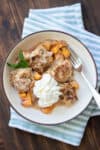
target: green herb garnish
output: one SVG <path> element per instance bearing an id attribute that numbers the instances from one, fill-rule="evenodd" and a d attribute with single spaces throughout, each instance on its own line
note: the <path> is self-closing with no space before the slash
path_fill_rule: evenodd
<path id="1" fill-rule="evenodd" d="M 7 63 L 8 66 L 14 69 L 21 68 L 25 68 L 29 67 L 29 65 L 27 61 L 25 59 L 23 55 L 22 51 L 19 51 L 19 52 L 18 56 L 19 62 L 15 64 Z"/>

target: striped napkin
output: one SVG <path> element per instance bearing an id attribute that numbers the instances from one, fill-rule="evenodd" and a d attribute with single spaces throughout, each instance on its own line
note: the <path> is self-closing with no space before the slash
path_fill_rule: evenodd
<path id="1" fill-rule="evenodd" d="M 66 32 L 71 34 L 75 36 L 86 45 L 93 55 L 97 66 L 99 78 L 100 81 L 100 50 L 99 52 L 100 46 L 100 37 L 88 32 L 89 31 L 84 30 L 84 28 L 82 20 L 81 7 L 79 3 L 71 6 L 58 7 L 54 8 L 44 9 L 39 9 L 35 10 L 30 9 L 29 12 L 28 18 L 25 18 L 23 30 L 22 34 L 22 38 L 31 33 L 38 31 L 51 29 L 54 30 L 58 30 Z M 28 121 L 19 116 L 12 108 L 11 110 L 11 114 L 9 124 L 10 127 L 13 127 L 36 134 L 41 135 L 64 142 L 70 144 L 77 146 L 80 144 L 82 138 L 88 121 L 92 114 L 95 112 L 95 114 L 100 114 L 100 111 L 98 110 L 94 100 L 92 100 L 90 104 L 88 106 L 80 115 L 73 119 L 65 123 L 59 125 L 53 126 L 39 125 Z"/>

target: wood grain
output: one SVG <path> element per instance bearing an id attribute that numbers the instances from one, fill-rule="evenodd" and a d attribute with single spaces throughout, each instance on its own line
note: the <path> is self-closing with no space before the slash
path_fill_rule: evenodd
<path id="1" fill-rule="evenodd" d="M 98 0 L 60 0 L 8 0 L 0 0 L 0 12 L 0 67 L 0 72 L 1 76 L 0 77 L 0 81 L 2 81 L 2 74 L 3 64 L 7 55 L 12 48 L 21 38 L 22 28 L 24 19 L 28 14 L 29 7 L 30 8 L 47 8 L 51 7 L 69 5 L 77 2 L 81 2 L 83 18 L 85 27 L 88 31 L 92 32 L 98 35 L 100 35 L 100 16 L 99 18 L 100 10 L 100 1 Z M 93 118 L 89 120 L 83 139 L 81 145 L 78 147 L 74 147 L 70 145 L 51 139 L 41 136 L 32 134 L 12 128 L 8 128 L 8 123 L 10 115 L 9 112 L 9 105 L 6 97 L 3 90 L 2 84 L 0 84 L 0 150 L 39 150 L 43 149 L 50 150 L 89 150 L 89 149 L 94 150 L 99 150 L 100 148 L 100 117 L 93 117 Z"/>

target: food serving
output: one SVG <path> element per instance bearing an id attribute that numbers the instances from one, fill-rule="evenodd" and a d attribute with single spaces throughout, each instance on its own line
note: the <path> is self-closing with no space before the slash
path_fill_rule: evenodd
<path id="1" fill-rule="evenodd" d="M 40 110 L 44 113 L 46 114 L 51 113 L 53 109 L 59 105 L 64 105 L 69 106 L 73 104 L 77 101 L 78 97 L 77 96 L 77 90 L 79 86 L 78 82 L 74 79 L 74 70 L 71 63 L 70 58 L 71 55 L 70 50 L 68 45 L 65 41 L 59 40 L 46 40 L 42 42 L 37 44 L 33 49 L 25 50 L 24 49 L 20 50 L 19 51 L 18 55 L 14 63 L 11 62 L 7 62 L 8 66 L 12 68 L 9 75 L 9 79 L 11 84 L 18 92 L 19 96 L 21 100 L 21 104 L 25 107 L 32 107 Z"/>

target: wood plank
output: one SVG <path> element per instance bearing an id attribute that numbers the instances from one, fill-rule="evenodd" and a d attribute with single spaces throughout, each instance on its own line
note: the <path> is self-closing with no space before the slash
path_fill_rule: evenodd
<path id="1" fill-rule="evenodd" d="M 22 131 L 15 129 L 9 128 L 8 126 L 9 116 L 10 118 L 9 109 L 9 105 L 6 97 L 3 91 L 3 88 L 1 84 L 0 85 L 0 116 L 0 150 L 28 150 L 26 149 L 33 150 L 42 150 L 40 149 L 53 150 L 75 150 L 73 149 L 80 150 L 87 150 L 89 149 L 94 150 L 99 150 L 100 146 L 100 126 L 99 128 L 100 117 L 96 117 L 91 119 L 88 124 L 84 137 L 80 146 L 76 148 L 70 145 L 51 139 L 41 136 L 32 134 Z M 23 22 L 25 17 L 27 16 L 29 8 L 46 8 L 58 6 L 69 5 L 80 1 L 78 0 L 61 0 L 63 1 L 55 0 L 24 0 L 1 0 L 0 2 L 0 6 L 4 6 L 0 8 L 0 64 L 1 66 L 11 48 L 21 39 L 21 35 Z M 100 16 L 99 18 L 100 11 L 99 7 L 100 5 L 100 1 L 96 0 L 82 0 L 83 20 L 84 18 L 86 29 L 99 35 L 100 33 Z M 0 73 L 2 73 L 2 66 L 0 69 Z M 1 82 L 2 78 L 0 75 L 0 80 Z"/>

